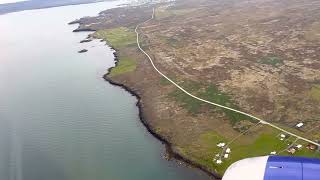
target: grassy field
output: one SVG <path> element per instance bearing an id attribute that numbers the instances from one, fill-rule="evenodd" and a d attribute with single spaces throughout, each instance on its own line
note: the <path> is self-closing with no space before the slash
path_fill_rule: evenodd
<path id="1" fill-rule="evenodd" d="M 310 94 L 311 98 L 319 102 L 320 102 L 320 85 L 316 85 L 313 87 L 312 88 L 310 92 Z"/>
<path id="2" fill-rule="evenodd" d="M 224 112 L 224 113 L 228 118 L 232 124 L 234 124 L 240 121 L 245 120 L 252 120 L 252 119 L 244 115 L 225 109 L 213 106 L 202 102 L 189 96 L 178 89 L 176 89 L 176 90 L 170 93 L 168 97 L 174 98 L 176 101 L 180 103 L 182 107 L 186 108 L 191 114 L 195 115 L 199 113 L 205 106 L 209 106 L 208 110 L 209 109 L 213 110 L 214 111 L 218 110 Z M 223 105 L 229 107 L 236 109 L 240 109 L 232 102 L 231 97 L 226 94 L 220 91 L 217 87 L 213 85 L 209 85 L 208 87 L 204 88 L 201 87 L 206 87 L 201 84 L 196 82 L 192 82 L 188 81 L 190 82 L 183 82 L 182 85 L 186 90 L 206 100 Z"/>
<path id="3" fill-rule="evenodd" d="M 136 61 L 130 58 L 126 57 L 120 57 L 119 61 L 117 66 L 111 70 L 110 75 L 111 76 L 115 76 L 126 73 L 133 71 L 136 69 Z"/>
<path id="4" fill-rule="evenodd" d="M 102 39 L 106 41 L 110 44 L 115 48 L 117 49 L 131 45 L 136 43 L 136 35 L 133 30 L 124 27 L 120 27 L 118 28 L 110 29 L 100 30 L 95 33 L 94 34 L 95 37 L 98 38 Z"/>
<path id="5" fill-rule="evenodd" d="M 216 154 L 221 154 L 222 149 L 217 147 L 218 142 L 229 142 L 231 139 L 226 139 L 220 135 L 215 132 L 208 132 L 200 136 L 198 141 L 193 143 L 186 147 L 182 148 L 178 148 L 182 154 L 189 157 L 199 163 L 216 171 L 221 174 L 234 162 L 245 158 L 252 157 L 264 156 L 268 155 L 273 151 L 279 152 L 282 151 L 284 152 L 279 155 L 289 156 L 290 154 L 286 151 L 285 151 L 289 144 L 293 142 L 294 138 L 290 139 L 286 141 L 281 141 L 278 135 L 280 133 L 275 130 L 268 127 L 263 128 L 269 128 L 257 138 L 250 144 L 241 144 L 236 141 L 230 145 L 231 151 L 229 159 L 222 159 L 223 163 L 219 165 L 215 163 L 214 159 L 217 159 Z M 306 144 L 305 142 L 299 142 L 299 141 L 295 144 L 302 144 L 304 148 L 302 148 L 295 153 L 294 156 L 315 157 L 320 158 L 320 153 L 305 148 Z M 247 138 L 251 135 L 247 135 L 246 134 Z"/>
<path id="6" fill-rule="evenodd" d="M 123 49 L 130 46 L 135 45 L 136 41 L 136 35 L 133 30 L 124 27 L 120 27 L 118 28 L 110 29 L 100 30 L 94 33 L 94 37 L 99 38 L 105 40 L 108 44 L 117 49 Z M 130 58 L 123 53 L 119 55 L 119 61 L 116 67 L 111 70 L 110 75 L 111 76 L 115 76 L 129 72 L 134 71 L 136 68 L 136 62 L 134 59 Z"/>
<path id="7" fill-rule="evenodd" d="M 294 138 L 290 139 L 287 141 L 281 141 L 278 135 L 280 132 L 269 127 L 263 127 L 263 133 L 260 135 L 249 144 L 241 144 L 240 142 L 236 141 L 230 145 L 232 152 L 228 159 L 223 159 L 223 163 L 221 165 L 217 165 L 214 161 L 216 154 L 221 154 L 222 149 L 217 147 L 218 142 L 228 142 L 231 140 L 225 138 L 221 135 L 213 131 L 202 134 L 197 142 L 194 142 L 188 146 L 178 148 L 180 153 L 205 166 L 221 174 L 234 162 L 249 157 L 265 156 L 268 155 L 273 151 L 279 152 L 284 151 L 279 155 L 284 155 L 288 156 L 290 155 L 285 149 L 293 142 Z M 179 83 L 190 92 L 204 99 L 223 105 L 237 109 L 239 109 L 232 101 L 228 95 L 218 90 L 217 86 L 211 85 L 202 89 L 203 85 L 197 82 L 188 81 L 188 82 Z M 201 112 L 202 107 L 209 106 L 189 96 L 177 89 L 169 94 L 169 97 L 173 98 L 191 113 L 195 115 Z M 223 111 L 230 121 L 233 124 L 242 120 L 249 120 L 251 119 L 241 114 L 219 108 L 213 107 L 211 108 Z M 320 153 L 313 152 L 305 148 L 306 144 L 307 143 L 301 142 L 304 146 L 302 149 L 298 150 L 295 156 L 320 157 Z M 250 135 L 246 135 L 241 138 L 251 139 Z M 295 131 L 291 129 L 287 129 L 290 131 Z"/>
<path id="8" fill-rule="evenodd" d="M 233 144 L 229 145 L 232 151 L 229 159 L 224 159 L 222 164 L 220 165 L 215 164 L 212 159 L 214 158 L 215 154 L 220 153 L 221 153 L 221 149 L 216 146 L 216 144 L 222 140 L 224 139 L 216 139 L 211 135 L 211 139 L 205 139 L 206 141 L 202 138 L 203 143 L 207 142 L 206 143 L 211 145 L 211 148 L 209 149 L 212 153 L 212 155 L 207 158 L 207 161 L 211 164 L 207 164 L 205 165 L 210 165 L 219 172 L 222 173 L 226 170 L 226 168 L 232 164 L 232 162 L 248 157 L 252 157 L 268 155 L 271 152 L 279 149 L 283 149 L 286 148 L 286 144 L 279 140 L 276 136 L 277 134 L 273 132 L 274 133 L 266 133 L 259 136 L 254 142 L 254 143 L 247 145 L 238 144 L 237 141 Z M 211 143 L 214 142 L 216 143 Z"/>
<path id="9" fill-rule="evenodd" d="M 303 148 L 295 153 L 295 156 L 312 157 L 310 158 L 320 158 L 320 152 L 316 151 L 308 150 L 310 149 L 305 148 L 307 144 L 306 142 L 299 140 L 301 141 L 296 142 L 298 143 L 304 146 L 303 147 Z M 280 155 L 291 155 L 287 152 L 285 152 Z"/>
<path id="10" fill-rule="evenodd" d="M 198 100 L 195 99 L 189 96 L 180 90 L 178 89 L 177 89 L 170 93 L 169 92 L 169 97 L 173 98 L 174 99 L 179 103 L 180 103 L 182 107 L 186 108 L 188 111 L 194 115 L 200 112 L 200 109 L 204 104 Z M 200 84 L 195 82 L 184 82 L 182 86 L 183 87 L 188 91 L 190 92 L 194 92 L 198 89 L 200 88 Z"/>

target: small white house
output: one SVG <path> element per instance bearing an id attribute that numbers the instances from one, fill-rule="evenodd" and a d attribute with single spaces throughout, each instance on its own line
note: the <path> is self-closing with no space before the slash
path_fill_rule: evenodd
<path id="1" fill-rule="evenodd" d="M 227 148 L 226 151 L 226 153 L 231 153 L 231 149 L 229 148 Z"/>
<path id="2" fill-rule="evenodd" d="M 228 158 L 229 156 L 229 154 L 225 154 L 224 157 L 224 158 Z"/>
<path id="3" fill-rule="evenodd" d="M 222 160 L 217 160 L 216 162 L 217 164 L 221 164 L 222 162 Z"/>
<path id="4" fill-rule="evenodd" d="M 272 151 L 270 154 L 272 155 L 276 155 L 276 151 Z"/>
<path id="5" fill-rule="evenodd" d="M 217 146 L 221 148 L 225 146 L 226 144 L 222 142 L 222 143 L 217 144 Z"/>
<path id="6" fill-rule="evenodd" d="M 298 128 L 299 128 L 303 127 L 304 123 L 300 122 L 302 123 L 299 123 L 295 126 Z"/>
<path id="7" fill-rule="evenodd" d="M 298 149 L 302 148 L 302 146 L 303 145 L 299 144 L 296 146 Z"/>
<path id="8" fill-rule="evenodd" d="M 287 136 L 283 134 L 280 135 L 281 138 L 285 138 Z"/>

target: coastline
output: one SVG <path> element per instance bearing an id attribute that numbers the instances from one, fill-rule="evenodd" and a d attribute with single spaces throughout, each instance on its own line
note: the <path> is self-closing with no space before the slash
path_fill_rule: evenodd
<path id="1" fill-rule="evenodd" d="M 319 84 L 311 84 L 307 87 L 308 80 L 307 73 L 300 79 L 295 75 L 291 76 L 273 75 L 280 68 L 286 72 L 294 73 L 293 68 L 283 69 L 283 57 L 290 54 L 290 48 L 272 55 L 267 51 L 262 51 L 257 54 L 252 49 L 251 43 L 252 39 L 234 29 L 233 20 L 229 18 L 231 9 L 238 13 L 237 6 L 232 5 L 212 4 L 207 0 L 200 4 L 178 0 L 174 3 L 168 3 L 160 5 L 147 5 L 117 8 L 103 11 L 94 17 L 84 17 L 73 22 L 80 25 L 75 31 L 97 30 L 92 34 L 93 38 L 102 39 L 115 48 L 119 62 L 111 72 L 106 74 L 104 78 L 115 85 L 122 87 L 138 98 L 137 105 L 141 114 L 140 119 L 150 133 L 167 145 L 167 149 L 176 159 L 180 159 L 201 169 L 216 177 L 223 174 L 231 164 L 244 158 L 262 156 L 279 149 L 287 148 L 287 143 L 280 143 L 277 134 L 281 131 L 310 143 L 319 144 L 301 136 L 295 134 L 291 124 L 300 122 L 299 117 L 282 109 L 285 107 L 296 112 L 298 106 L 292 106 L 287 103 L 286 96 L 272 97 L 269 92 L 279 93 L 276 89 L 281 87 L 283 94 L 292 94 L 297 100 L 302 98 L 312 111 L 300 111 L 308 117 L 315 117 L 318 112 L 315 98 L 309 95 Z M 221 148 L 216 145 L 226 141 L 232 150 L 232 157 L 224 156 L 222 164 L 217 161 L 221 157 Z M 242 12 L 238 12 L 239 27 L 247 23 Z M 309 151 L 301 151 L 297 156 L 320 156 Z M 253 25 L 252 30 L 256 32 L 255 36 L 260 37 L 260 25 Z M 288 130 L 283 129 L 275 123 L 285 121 L 288 126 Z M 264 3 L 253 3 L 248 6 L 249 10 Z M 275 119 L 270 124 L 262 119 Z M 301 86 L 291 85 L 298 80 Z M 267 31 L 272 34 L 276 29 L 272 28 Z M 311 135 L 308 137 L 317 139 L 317 134 Z M 317 121 L 310 121 L 310 126 L 314 125 Z M 301 38 L 304 43 L 308 44 L 307 39 Z M 273 80 L 279 80 L 280 84 L 275 84 Z M 302 13 L 307 12 L 308 6 L 306 6 Z M 276 42 L 279 47 L 283 46 L 281 42 Z M 245 44 L 241 43 L 243 38 L 247 40 Z M 280 153 L 284 155 L 292 155 L 285 152 Z M 260 94 L 251 94 L 259 90 Z M 300 92 L 309 94 L 300 96 Z M 269 16 L 266 11 L 263 16 Z M 265 20 L 259 20 L 263 25 Z M 250 12 L 256 16 L 255 11 Z M 272 102 L 270 97 L 275 98 Z M 260 122 L 256 124 L 255 120 Z"/>
<path id="2" fill-rule="evenodd" d="M 198 173 L 204 172 L 214 179 L 221 179 L 222 171 L 220 172 L 214 162 L 216 149 L 211 147 L 216 147 L 215 137 L 222 138 L 214 135 L 215 131 L 219 136 L 219 134 L 224 137 L 226 134 L 226 140 L 230 140 L 231 138 L 236 136 L 232 134 L 235 130 L 240 132 L 244 130 L 240 128 L 247 128 L 251 124 L 240 124 L 245 121 L 240 121 L 240 123 L 231 127 L 235 129 L 228 129 L 223 126 L 229 123 L 230 118 L 223 114 L 220 117 L 219 111 L 205 109 L 208 107 L 202 107 L 201 105 L 195 104 L 195 105 L 200 108 L 201 113 L 197 113 L 193 118 L 192 110 L 187 109 L 189 104 L 190 103 L 192 106 L 193 102 L 185 102 L 186 98 L 177 93 L 177 89 L 172 88 L 172 85 L 158 74 L 152 68 L 153 60 L 150 60 L 152 64 L 148 62 L 147 58 L 142 58 L 143 54 L 136 49 L 139 42 L 138 40 L 137 44 L 132 43 L 130 33 L 132 30 L 133 25 L 138 24 L 140 16 L 135 19 L 130 17 L 118 23 L 119 24 L 113 22 L 109 23 L 104 19 L 98 19 L 105 17 L 110 14 L 115 14 L 112 19 L 119 20 L 114 18 L 116 17 L 118 10 L 116 9 L 112 12 L 105 12 L 96 17 L 92 17 L 90 16 L 79 19 L 69 23 L 70 24 L 78 24 L 79 26 L 76 30 L 74 27 L 68 28 L 68 32 L 84 32 L 88 35 L 86 39 L 81 41 L 79 39 L 80 43 L 88 42 L 97 39 L 101 42 L 105 41 L 106 44 L 99 44 L 104 45 L 108 47 L 101 47 L 107 49 L 111 56 L 108 56 L 108 62 L 111 63 L 103 68 L 103 72 L 98 75 L 101 83 L 100 77 L 105 79 L 102 81 L 106 81 L 113 87 L 118 86 L 126 91 L 124 92 L 116 87 L 116 89 L 124 94 L 130 93 L 134 99 L 128 98 L 134 101 L 128 104 L 135 105 L 139 108 L 139 123 L 135 120 L 133 121 L 139 124 L 139 129 L 134 129 L 141 132 L 142 132 L 158 145 L 156 149 L 165 152 L 165 159 L 174 161 L 173 167 L 179 167 L 181 163 L 183 167 L 190 167 L 191 173 L 195 167 Z M 178 7 L 177 9 L 169 9 L 164 12 L 179 12 L 182 14 L 176 15 L 170 15 L 171 16 L 175 16 L 176 20 L 168 20 L 159 18 L 159 20 L 154 22 L 152 21 L 147 24 L 141 32 L 142 37 L 144 41 L 141 41 L 142 46 L 154 60 L 156 66 L 167 75 L 180 85 L 186 88 L 190 87 L 190 89 L 198 86 L 194 80 L 199 80 L 199 82 L 204 82 L 194 92 L 199 94 L 205 96 L 212 92 L 214 95 L 218 93 L 219 97 L 212 97 L 218 99 L 225 97 L 231 97 L 231 104 L 235 98 L 240 101 L 234 101 L 237 106 L 241 109 L 244 107 L 245 112 L 252 112 L 264 118 L 264 114 L 259 114 L 259 108 L 258 110 L 253 107 L 260 107 L 258 106 L 249 106 L 252 101 L 261 100 L 261 104 L 267 109 L 260 109 L 267 113 L 268 108 L 273 106 L 267 102 L 269 101 L 263 101 L 265 98 L 258 99 L 265 96 L 251 96 L 244 94 L 251 91 L 243 91 L 244 93 L 243 98 L 251 97 L 248 101 L 239 98 L 238 94 L 232 92 L 233 88 L 229 89 L 232 85 L 237 86 L 239 82 L 247 78 L 234 79 L 233 81 L 224 79 L 224 77 L 228 78 L 228 74 L 232 72 L 240 73 L 236 75 L 241 76 L 246 73 L 250 74 L 251 70 L 255 70 L 260 67 L 265 68 L 255 72 L 263 73 L 263 75 L 268 75 L 268 73 L 276 72 L 278 67 L 283 67 L 280 65 L 269 65 L 262 63 L 269 63 L 263 61 L 269 58 L 269 55 L 260 55 L 262 60 L 259 59 L 256 64 L 252 64 L 246 61 L 234 71 L 233 66 L 237 66 L 237 64 L 229 63 L 230 67 L 217 68 L 218 66 L 208 69 L 201 69 L 201 65 L 196 65 L 204 60 L 208 60 L 209 64 L 211 59 L 206 58 L 206 52 L 208 56 L 212 54 L 212 58 L 216 58 L 217 56 L 208 51 L 198 52 L 191 49 L 198 47 L 202 50 L 207 50 L 205 44 L 210 49 L 212 44 L 217 43 L 218 45 L 222 44 L 224 46 L 230 45 L 230 49 L 233 49 L 232 45 L 236 45 L 236 43 L 225 44 L 215 41 L 221 40 L 214 35 L 223 35 L 215 32 L 211 32 L 213 25 L 208 27 L 201 24 L 196 16 L 192 16 L 188 14 L 183 14 Z M 256 156 L 260 153 L 268 153 L 277 148 L 270 144 L 267 149 L 257 147 L 264 150 L 264 152 L 256 151 L 255 146 L 248 146 L 257 144 L 262 141 L 258 139 L 265 129 L 261 130 L 259 129 L 249 134 L 244 133 L 243 137 L 244 141 L 239 143 L 242 147 L 244 145 L 249 148 L 240 149 L 238 145 L 232 146 L 232 157 L 225 160 L 228 163 L 224 163 L 219 167 L 228 167 L 232 161 L 244 154 L 243 152 L 249 152 L 246 149 L 252 148 L 252 154 Z M 281 76 L 279 80 L 283 86 L 278 87 L 286 87 L 289 93 L 289 88 L 293 88 L 293 92 L 299 92 L 288 84 L 287 83 L 287 79 L 290 84 L 290 80 L 295 80 L 294 77 L 283 77 Z M 106 39 L 112 38 L 114 34 L 115 37 L 123 37 L 123 44 L 129 43 L 124 47 L 120 47 L 117 43 L 112 43 Z M 134 65 L 134 69 L 118 74 L 113 74 L 119 70 L 119 69 L 123 71 L 122 68 L 128 66 L 125 62 L 128 62 L 128 58 Z M 194 18 L 196 26 L 186 26 L 192 24 L 191 21 L 185 22 L 182 17 L 189 17 Z M 260 85 L 266 85 L 272 80 L 278 80 L 276 76 L 271 79 L 267 79 L 267 83 L 263 84 L 262 81 L 258 80 L 252 83 L 258 83 L 260 89 Z M 252 65 L 253 69 L 246 71 L 240 71 L 243 64 Z M 286 112 L 282 110 L 279 114 L 280 119 L 279 122 L 285 118 Z M 191 50 L 187 50 L 180 46 L 180 41 L 187 45 Z M 109 35 L 108 32 L 115 30 L 123 30 L 123 33 L 115 33 Z M 137 109 L 133 106 L 133 117 L 137 118 Z M 204 33 L 202 34 L 198 33 L 200 37 L 193 36 L 192 32 L 198 32 L 198 30 Z M 294 107 L 289 105 L 294 104 L 294 99 L 288 106 L 281 106 L 289 109 Z M 275 59 L 280 61 L 282 60 L 270 55 L 270 61 Z M 149 11 L 139 11 L 141 15 L 148 14 Z M 282 69 L 279 74 L 289 72 L 293 72 Z M 145 129 L 140 129 L 141 122 L 148 132 L 145 132 Z M 221 62 L 228 60 L 232 61 L 236 59 L 231 58 L 229 59 L 222 59 Z M 124 11 L 119 11 L 119 14 L 131 14 Z M 270 130 L 268 137 L 275 137 Z M 219 89 L 214 93 L 215 89 L 212 90 L 208 88 L 215 87 Z M 308 121 L 307 127 L 312 125 L 312 120 Z M 101 32 L 101 38 L 90 33 L 98 34 Z M 163 158 L 157 157 L 154 161 L 160 160 L 163 161 Z M 82 16 L 84 12 L 80 12 L 76 18 Z M 123 129 L 126 125 L 120 124 L 120 129 Z M 285 97 L 280 102 L 286 104 Z M 188 59 L 191 65 L 193 66 L 187 67 Z M 162 144 L 165 145 L 166 151 L 161 150 L 163 148 Z M 220 124 L 214 123 L 215 117 Z M 312 66 L 312 62 L 310 59 L 308 66 Z M 213 36 L 209 36 L 205 33 L 212 33 Z M 300 82 L 303 83 L 303 79 L 296 79 Z M 218 48 L 217 52 L 222 52 L 224 51 Z M 166 161 L 163 166 L 168 168 Z M 309 83 L 308 85 L 296 87 L 301 87 L 309 87 Z M 211 44 L 204 41 L 211 40 Z M 221 84 L 216 85 L 215 82 L 221 82 Z M 187 34 L 180 31 L 181 30 L 185 30 Z M 100 60 L 105 61 L 101 55 Z M 178 59 L 170 59 L 170 57 L 174 57 Z M 223 86 L 223 83 L 231 86 Z M 147 157 L 144 153 L 141 157 Z M 195 38 L 194 42 L 189 40 Z M 150 132 L 153 137 L 148 136 Z M 217 79 L 213 78 L 217 74 Z M 308 100 L 302 104 L 310 102 Z M 283 54 L 280 53 L 281 59 Z M 278 113 L 277 109 L 274 114 Z M 161 153 L 157 152 L 156 156 Z M 65 26 L 68 22 L 64 22 Z M 286 68 L 290 68 L 289 64 Z M 294 71 L 298 71 L 298 69 L 294 69 Z M 293 96 L 295 98 L 301 96 Z M 149 171 L 147 166 L 145 169 Z M 215 19 L 216 16 L 211 16 Z M 185 53 L 180 51 L 185 50 Z M 142 19 L 146 17 L 143 15 Z M 178 32 L 177 35 L 173 33 Z M 257 63 L 263 64 L 261 66 Z M 310 91 L 315 89 L 313 87 Z M 271 138 L 270 142 L 274 140 Z M 278 139 L 274 138 L 277 141 L 278 143 Z M 91 21 L 85 21 L 89 19 Z M 96 23 L 102 23 L 97 25 Z M 157 36 L 159 35 L 165 35 L 163 36 Z M 110 52 L 110 48 L 113 50 Z M 236 49 L 237 51 L 242 49 Z M 199 61 L 193 61 L 194 59 Z M 169 66 L 175 64 L 175 66 Z M 217 73 L 213 70 L 217 70 Z M 209 79 L 211 81 L 205 81 Z M 311 95 L 308 95 L 311 99 Z M 284 116 L 281 116 L 283 112 Z M 130 115 L 129 117 L 129 123 L 130 121 Z M 277 118 L 277 116 L 271 118 Z M 303 117 L 309 117 L 308 115 Z M 157 139 L 153 139 L 154 136 Z M 146 145 L 149 145 L 148 141 Z M 134 147 L 133 145 L 128 147 Z M 291 62 L 294 63 L 293 59 Z M 254 142 L 257 140 L 258 143 Z M 198 57 L 197 59 L 193 57 Z M 190 74 L 190 79 L 188 78 Z M 291 95 L 296 95 L 292 93 Z M 185 171 L 189 173 L 188 170 Z M 214 13 L 210 14 L 214 15 Z M 236 33 L 236 35 L 240 35 Z"/>
<path id="3" fill-rule="evenodd" d="M 100 39 L 100 40 L 105 42 L 106 44 L 105 45 L 110 47 L 114 52 L 113 52 L 115 64 L 114 66 L 107 69 L 107 73 L 102 76 L 103 79 L 112 85 L 121 87 L 123 89 L 129 93 L 137 98 L 137 101 L 136 106 L 138 107 L 139 113 L 138 112 L 140 121 L 151 135 L 155 137 L 158 140 L 165 145 L 166 151 L 170 158 L 174 158 L 175 160 L 183 162 L 186 166 L 188 166 L 192 168 L 196 168 L 204 172 L 215 179 L 220 180 L 222 179 L 222 176 L 217 173 L 210 171 L 208 168 L 185 157 L 179 153 L 172 147 L 172 143 L 171 143 L 163 136 L 155 131 L 153 126 L 149 123 L 148 122 L 145 116 L 142 99 L 137 90 L 134 90 L 126 85 L 122 83 L 117 82 L 110 77 L 109 76 L 112 69 L 118 66 L 119 60 L 118 50 L 111 45 L 109 44 L 104 40 Z M 82 30 L 78 31 L 73 31 L 75 32 L 79 32 L 84 31 L 86 30 Z M 94 31 L 91 28 L 90 32 Z M 89 36 L 93 38 L 95 37 L 93 37 L 89 35 Z"/>
<path id="4" fill-rule="evenodd" d="M 67 24 L 71 25 L 78 24 L 79 26 L 72 32 L 91 32 L 86 39 L 97 39 L 102 42 L 104 41 L 106 46 L 110 47 L 113 51 L 115 65 L 107 69 L 107 73 L 101 77 L 106 81 L 112 85 L 118 86 L 137 98 L 136 106 L 138 107 L 139 111 L 139 117 L 140 121 L 144 126 L 150 134 L 151 134 L 162 143 L 165 145 L 166 151 L 169 158 L 167 159 L 173 158 L 178 161 L 184 164 L 188 167 L 196 168 L 207 174 L 211 178 L 220 180 L 223 176 L 216 171 L 189 158 L 182 154 L 176 149 L 174 148 L 174 144 L 168 140 L 164 134 L 157 133 L 155 125 L 152 124 L 152 121 L 148 121 L 147 114 L 148 114 L 146 106 L 142 97 L 143 93 L 142 94 L 143 89 L 136 88 L 136 89 L 127 84 L 121 80 L 118 80 L 110 76 L 111 70 L 119 65 L 120 50 L 116 48 L 106 40 L 92 35 L 100 29 L 89 27 L 84 28 L 79 25 L 82 25 L 81 19 L 77 19 Z"/>

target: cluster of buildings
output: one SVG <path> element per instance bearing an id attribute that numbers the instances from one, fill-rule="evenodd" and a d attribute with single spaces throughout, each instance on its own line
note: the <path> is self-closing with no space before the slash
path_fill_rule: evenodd
<path id="1" fill-rule="evenodd" d="M 285 150 L 290 154 L 294 154 L 304 146 L 300 144 L 295 145 L 295 142 L 294 142 L 290 145 L 289 143 L 289 147 Z M 312 151 L 320 151 L 320 147 L 317 146 L 317 145 L 309 143 L 306 147 L 308 149 Z M 289 138 L 290 137 L 284 134 L 280 134 L 279 137 L 280 141 L 288 140 Z M 304 125 L 304 123 L 302 122 L 295 124 L 295 128 L 300 130 Z M 278 154 L 277 153 L 276 151 L 273 151 L 269 154 L 274 155 Z"/>
<path id="2" fill-rule="evenodd" d="M 287 152 L 291 154 L 295 154 L 298 150 L 302 148 L 302 145 L 294 145 L 296 146 L 292 146 L 287 149 Z M 320 147 L 317 146 L 317 145 L 309 143 L 306 147 L 308 149 L 312 151 L 320 151 Z"/>
<path id="3" fill-rule="evenodd" d="M 288 147 L 287 152 L 290 154 L 295 154 L 298 150 L 302 148 L 302 145 L 298 144 L 299 145 L 295 145 Z"/>
<path id="4" fill-rule="evenodd" d="M 222 154 L 216 154 L 214 158 L 213 157 L 213 162 L 215 162 L 217 164 L 221 164 L 223 163 L 223 159 L 225 159 L 229 158 L 231 151 L 232 150 L 228 147 L 227 147 L 226 143 L 222 142 L 221 142 L 217 144 L 217 147 L 222 149 Z M 286 150 L 288 153 L 293 154 L 294 154 L 299 150 L 303 148 L 303 145 L 299 144 L 295 145 L 295 144 L 296 141 L 291 144 L 292 145 L 288 144 L 289 146 Z M 316 151 L 320 152 L 320 146 L 318 147 L 317 145 L 310 143 L 305 147 L 308 149 L 312 151 Z M 281 142 L 282 141 L 289 140 L 289 137 L 291 137 L 284 134 L 280 134 L 278 135 Z M 297 129 L 301 129 L 304 125 L 305 124 L 301 122 L 295 125 L 296 130 Z M 275 151 L 273 151 L 269 154 L 271 155 L 275 155 L 278 153 Z"/>
<path id="5" fill-rule="evenodd" d="M 223 149 L 222 155 L 218 154 L 216 154 L 215 158 L 213 160 L 216 164 L 220 164 L 224 161 L 222 161 L 222 156 L 225 159 L 229 158 L 231 151 L 232 150 L 228 147 L 226 147 L 226 143 L 222 142 L 221 142 L 217 144 L 217 148 L 218 147 Z"/>

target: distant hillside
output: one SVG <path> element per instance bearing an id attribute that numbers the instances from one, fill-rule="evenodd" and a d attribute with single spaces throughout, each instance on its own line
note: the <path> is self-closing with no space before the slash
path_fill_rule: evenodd
<path id="1" fill-rule="evenodd" d="M 3 14 L 20 11 L 26 10 L 37 9 L 53 7 L 60 6 L 70 5 L 79 4 L 96 2 L 105 1 L 113 1 L 111 0 L 28 0 L 30 1 L 25 1 L 13 3 L 5 4 L 0 4 L 0 15 Z"/>

